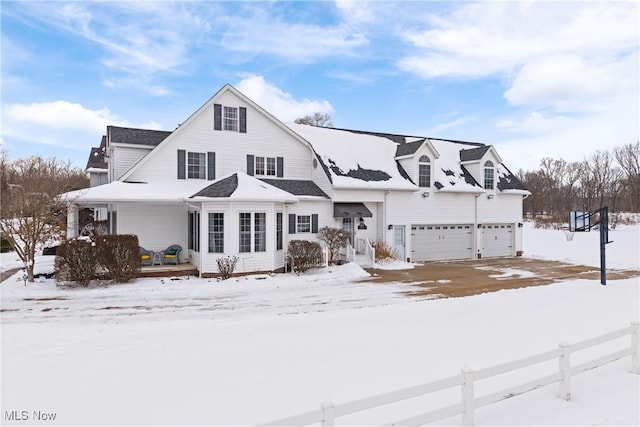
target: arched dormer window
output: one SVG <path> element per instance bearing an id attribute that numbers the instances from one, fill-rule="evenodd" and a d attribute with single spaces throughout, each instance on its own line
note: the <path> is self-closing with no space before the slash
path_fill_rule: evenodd
<path id="1" fill-rule="evenodd" d="M 424 155 L 419 158 L 418 166 L 419 164 L 418 173 L 419 173 L 418 180 L 419 187 L 430 187 L 431 183 L 431 166 L 429 156 Z"/>
<path id="2" fill-rule="evenodd" d="M 492 161 L 486 161 L 484 165 L 484 188 L 493 190 L 494 188 L 494 165 Z"/>

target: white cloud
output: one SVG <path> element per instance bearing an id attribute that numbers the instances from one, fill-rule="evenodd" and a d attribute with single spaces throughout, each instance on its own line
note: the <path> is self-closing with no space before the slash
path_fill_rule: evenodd
<path id="1" fill-rule="evenodd" d="M 99 143 L 99 137 L 105 133 L 107 125 L 140 127 L 142 128 L 161 129 L 161 125 L 156 122 L 152 122 L 137 124 L 131 124 L 106 108 L 94 110 L 87 108 L 80 104 L 61 100 L 56 101 L 26 104 L 9 104 L 2 108 L 2 139 L 15 147 L 17 140 L 36 145 L 41 144 L 76 149 L 86 150 L 90 147 Z"/>
<path id="2" fill-rule="evenodd" d="M 251 17 L 228 17 L 224 21 L 228 28 L 221 39 L 221 45 L 229 50 L 254 54 L 267 54 L 276 55 L 297 62 L 305 63 L 322 58 L 347 55 L 353 55 L 358 48 L 368 44 L 367 38 L 362 34 L 353 30 L 349 26 L 342 24 L 330 26 L 323 26 L 290 22 L 286 22 L 277 17 L 267 15 L 261 10 L 254 10 Z"/>
<path id="3" fill-rule="evenodd" d="M 334 110 L 330 103 L 325 100 L 312 100 L 305 98 L 301 100 L 296 100 L 292 95 L 265 81 L 263 76 L 251 74 L 246 74 L 241 81 L 234 86 L 245 95 L 279 119 L 284 122 L 293 122 L 296 118 L 311 114 L 315 112 L 327 113 L 331 114 Z"/>

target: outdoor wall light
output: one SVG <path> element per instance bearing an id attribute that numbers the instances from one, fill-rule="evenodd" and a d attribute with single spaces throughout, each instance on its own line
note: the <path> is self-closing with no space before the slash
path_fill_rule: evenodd
<path id="1" fill-rule="evenodd" d="M 363 218 L 361 217 L 359 220 L 359 224 L 357 228 L 360 229 L 366 230 L 367 228 L 366 224 L 365 223 Z"/>
<path id="2" fill-rule="evenodd" d="M 429 197 L 430 196 L 430 192 L 426 191 L 422 193 L 422 197 L 425 198 Z"/>
<path id="3" fill-rule="evenodd" d="M 488 196 L 487 194 L 487 198 L 490 200 L 494 198 L 494 195 L 493 194 L 489 194 Z"/>
<path id="4" fill-rule="evenodd" d="M 388 225 L 388 230 L 392 230 L 393 229 L 393 225 L 391 224 Z"/>

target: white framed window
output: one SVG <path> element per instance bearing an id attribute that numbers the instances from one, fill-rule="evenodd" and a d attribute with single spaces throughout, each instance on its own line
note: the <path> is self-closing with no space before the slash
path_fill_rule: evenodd
<path id="1" fill-rule="evenodd" d="M 309 215 L 298 215 L 297 218 L 297 233 L 310 233 L 311 231 L 311 216 Z"/>
<path id="2" fill-rule="evenodd" d="M 239 213 L 239 252 L 251 252 L 251 213 Z"/>
<path id="3" fill-rule="evenodd" d="M 229 131 L 238 131 L 238 107 L 231 107 L 223 106 L 223 129 Z"/>
<path id="4" fill-rule="evenodd" d="M 265 175 L 265 158 L 263 157 L 256 156 L 255 159 L 255 175 Z"/>
<path id="5" fill-rule="evenodd" d="M 487 189 L 494 189 L 494 163 L 489 160 L 485 162 L 484 167 L 484 188 Z"/>
<path id="6" fill-rule="evenodd" d="M 418 177 L 418 181 L 419 187 L 430 187 L 431 183 L 431 166 L 429 156 L 424 155 L 419 158 L 418 167 L 419 165 L 418 172 L 419 176 Z"/>
<path id="7" fill-rule="evenodd" d="M 254 213 L 254 252 L 262 252 L 266 251 L 266 213 Z"/>
<path id="8" fill-rule="evenodd" d="M 271 176 L 275 176 L 276 174 L 276 159 L 272 157 L 268 157 L 266 160 L 266 175 Z"/>
<path id="9" fill-rule="evenodd" d="M 216 212 L 212 213 L 209 213 L 209 228 L 208 251 L 211 253 L 224 253 L 224 213 L 220 212 Z"/>
<path id="10" fill-rule="evenodd" d="M 206 157 L 205 153 L 189 152 L 187 154 L 187 178 L 206 179 Z"/>

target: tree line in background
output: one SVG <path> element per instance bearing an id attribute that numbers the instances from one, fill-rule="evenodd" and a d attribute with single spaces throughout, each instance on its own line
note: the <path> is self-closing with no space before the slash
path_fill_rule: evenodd
<path id="1" fill-rule="evenodd" d="M 567 221 L 569 211 L 593 211 L 608 205 L 610 212 L 640 212 L 640 141 L 616 147 L 611 151 L 597 151 L 585 157 L 583 161 L 569 162 L 562 159 L 542 158 L 539 169 L 534 171 L 519 171 L 517 176 L 532 194 L 524 200 L 523 210 L 528 218 L 540 217 L 555 218 L 563 222 Z"/>

